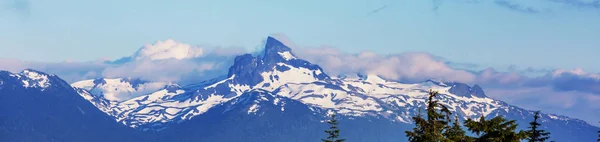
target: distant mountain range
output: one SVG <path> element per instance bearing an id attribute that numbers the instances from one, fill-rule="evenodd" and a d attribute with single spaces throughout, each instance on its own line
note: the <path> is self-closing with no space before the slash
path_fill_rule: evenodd
<path id="1" fill-rule="evenodd" d="M 357 141 L 406 141 L 404 131 L 413 127 L 411 117 L 424 108 L 428 89 L 438 90 L 441 94 L 438 98 L 463 120 L 469 118 L 504 116 L 518 121 L 520 129 L 526 128 L 533 117 L 533 111 L 523 109 L 486 96 L 483 89 L 477 85 L 471 86 L 457 82 L 445 82 L 429 80 L 413 84 L 406 84 L 387 80 L 375 75 L 359 75 L 355 78 L 345 78 L 331 77 L 319 66 L 296 57 L 290 48 L 270 36 L 266 43 L 264 53 L 256 57 L 246 54 L 236 57 L 226 76 L 190 85 L 181 85 L 165 82 L 153 82 L 129 78 L 100 79 L 79 81 L 70 85 L 56 76 L 33 70 L 25 70 L 20 73 L 0 72 L 0 140 L 15 141 L 224 141 L 318 141 L 326 134 L 322 132 L 328 127 L 324 122 L 328 113 L 337 112 L 341 118 L 342 136 L 350 142 Z M 551 132 L 552 139 L 558 141 L 595 141 L 598 129 L 581 120 L 553 114 L 543 114 L 541 118 L 543 128 Z M 154 57 L 163 57 L 153 54 Z"/>

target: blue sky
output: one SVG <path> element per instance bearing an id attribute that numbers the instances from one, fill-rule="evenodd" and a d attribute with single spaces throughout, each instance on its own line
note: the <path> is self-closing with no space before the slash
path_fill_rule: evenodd
<path id="1" fill-rule="evenodd" d="M 582 0 L 580 5 L 576 0 L 560 0 L 553 2 L 549 0 L 515 1 L 437 0 L 428 1 L 420 0 L 314 0 L 292 1 L 264 0 L 255 1 L 231 0 L 227 1 L 155 0 L 136 0 L 124 1 L 116 0 L 94 1 L 60 0 L 1 0 L 0 5 L 0 40 L 0 57 L 35 61 L 94 60 L 102 58 L 116 59 L 130 54 L 144 44 L 171 38 L 187 43 L 229 47 L 241 47 L 251 50 L 258 46 L 259 41 L 272 33 L 284 33 L 297 43 L 316 47 L 325 45 L 340 48 L 349 53 L 356 53 L 366 50 L 384 54 L 411 51 L 421 51 L 428 52 L 455 62 L 542 67 L 573 68 L 580 67 L 589 71 L 600 72 L 600 68 L 596 61 L 600 60 L 600 21 L 600 5 Z"/>

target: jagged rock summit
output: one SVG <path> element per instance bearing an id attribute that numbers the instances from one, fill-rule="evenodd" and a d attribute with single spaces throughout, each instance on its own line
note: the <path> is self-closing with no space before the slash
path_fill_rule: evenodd
<path id="1" fill-rule="evenodd" d="M 295 74 L 301 76 L 285 76 L 290 81 L 295 81 L 291 79 L 307 80 L 305 79 L 316 80 L 320 80 L 329 79 L 330 77 L 324 73 L 322 68 L 305 60 L 299 59 L 293 54 L 291 49 L 279 41 L 272 37 L 268 37 L 265 47 L 264 52 L 261 56 L 254 57 L 250 54 L 246 54 L 236 57 L 234 61 L 234 65 L 230 67 L 228 75 L 230 77 L 234 77 L 234 81 L 237 83 L 251 85 L 249 86 L 254 86 L 259 83 L 265 81 L 265 79 L 273 81 L 273 78 L 278 79 L 288 71 L 294 71 L 303 74 Z"/>

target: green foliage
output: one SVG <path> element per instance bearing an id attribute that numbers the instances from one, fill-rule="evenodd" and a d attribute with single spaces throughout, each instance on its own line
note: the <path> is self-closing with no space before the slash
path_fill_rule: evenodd
<path id="1" fill-rule="evenodd" d="M 461 127 L 459 120 L 457 115 L 454 120 L 453 124 L 450 128 L 445 131 L 444 135 L 449 141 L 456 142 L 467 142 L 471 141 L 471 137 L 470 139 L 467 135 L 466 137 L 466 133 Z"/>
<path id="2" fill-rule="evenodd" d="M 338 127 L 337 126 L 339 123 L 336 118 L 336 115 L 332 113 L 331 118 L 327 123 L 330 124 L 330 129 L 323 131 L 328 134 L 328 137 L 326 139 L 322 139 L 323 142 L 343 142 L 346 140 L 344 139 L 340 139 L 340 131 Z"/>
<path id="3" fill-rule="evenodd" d="M 429 93 L 426 110 L 427 112 L 425 118 L 421 113 L 420 108 L 417 115 L 412 117 L 416 127 L 409 131 L 405 131 L 408 141 L 413 142 L 518 142 L 528 137 L 529 132 L 522 131 L 516 132 L 517 125 L 515 120 L 507 120 L 501 116 L 488 120 L 483 116 L 476 120 L 468 119 L 464 121 L 464 126 L 470 131 L 478 135 L 477 138 L 467 136 L 465 131 L 462 128 L 458 116 L 455 117 L 453 123 L 449 117 L 451 114 L 450 110 L 444 105 L 440 104 L 438 100 L 434 100 L 438 93 L 438 92 L 429 90 Z M 535 131 L 531 131 L 531 134 L 539 134 L 539 139 L 546 140 L 549 133 L 538 129 L 539 124 L 537 122 L 538 117 L 537 113 L 534 122 L 530 123 Z M 451 121 L 453 126 L 448 126 Z"/>
<path id="4" fill-rule="evenodd" d="M 424 118 L 423 118 L 421 113 L 421 109 L 419 109 L 417 116 L 412 117 L 412 118 L 415 123 L 416 127 L 411 131 L 407 131 L 405 132 L 410 142 L 422 142 L 426 141 L 425 132 L 425 128 L 427 124 L 427 123 Z"/>
<path id="5" fill-rule="evenodd" d="M 447 128 L 449 130 L 448 124 L 450 121 L 449 115 L 450 117 L 451 113 L 447 107 L 440 104 L 438 100 L 433 100 L 438 94 L 438 92 L 430 90 L 427 102 L 427 117 L 426 119 L 422 117 L 419 109 L 419 114 L 412 118 L 415 123 L 416 127 L 411 131 L 407 131 L 405 132 L 410 142 L 436 142 L 447 141 L 447 138 L 443 134 Z"/>
<path id="6" fill-rule="evenodd" d="M 540 119 L 539 112 L 540 111 L 536 111 L 534 116 L 534 120 L 531 122 L 530 123 L 530 127 L 529 125 L 530 130 L 526 131 L 527 135 L 528 138 L 526 139 L 530 142 L 543 142 L 549 139 L 549 136 L 547 136 L 551 133 L 544 131 L 546 130 L 540 130 L 538 127 L 542 125 L 539 123 L 538 122 L 539 117 Z"/>
<path id="7" fill-rule="evenodd" d="M 527 136 L 526 132 L 522 131 L 516 132 L 515 131 L 517 127 L 516 121 L 514 120 L 507 121 L 506 119 L 501 116 L 488 120 L 487 121 L 483 115 L 478 121 L 473 120 L 469 118 L 469 119 L 465 121 L 465 125 L 468 129 L 470 131 L 478 135 L 480 138 L 475 138 L 475 142 L 518 142 L 521 140 L 526 138 Z"/>

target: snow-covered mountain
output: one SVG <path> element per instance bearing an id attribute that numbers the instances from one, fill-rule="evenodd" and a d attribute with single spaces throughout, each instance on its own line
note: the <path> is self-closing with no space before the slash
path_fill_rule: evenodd
<path id="1" fill-rule="evenodd" d="M 52 74 L 47 74 L 30 69 L 27 69 L 17 74 L 12 73 L 5 71 L 2 72 L 2 74 L 6 75 L 11 78 L 19 82 L 16 83 L 23 85 L 20 87 L 39 89 L 40 91 L 44 91 L 48 88 L 52 87 L 54 85 L 65 85 L 63 84 L 51 84 L 51 82 L 55 81 L 59 78 Z M 0 87 L 6 87 L 2 85 L 4 84 L 10 84 L 3 81 L 5 81 L 11 80 L 8 78 L 4 78 L 7 80 L 0 80 Z M 14 87 L 16 86 L 12 86 L 10 87 Z"/>
<path id="2" fill-rule="evenodd" d="M 437 90 L 442 94 L 437 98 L 463 119 L 469 118 L 502 116 L 518 121 L 520 129 L 526 128 L 532 117 L 533 112 L 487 97 L 483 89 L 477 85 L 471 86 L 462 83 L 427 80 L 419 83 L 409 84 L 387 80 L 375 75 L 359 75 L 355 78 L 338 78 L 328 76 L 322 68 L 295 56 L 290 48 L 273 38 L 269 37 L 263 54 L 257 57 L 247 54 L 238 56 L 226 75 L 207 81 L 189 85 L 180 85 L 163 82 L 152 82 L 128 78 L 84 80 L 70 85 L 55 75 L 27 69 L 19 73 L 0 71 L 0 141 L 199 141 L 314 141 L 323 135 L 322 130 L 328 127 L 323 122 L 327 112 L 338 112 L 342 123 L 340 127 L 344 129 L 342 136 L 350 141 L 406 141 L 403 131 L 412 128 L 411 117 L 424 107 L 428 89 Z M 562 141 L 593 141 L 599 128 L 592 126 L 581 120 L 553 114 L 543 114 L 541 120 L 544 128 L 552 133 L 553 140 Z"/>
<path id="3" fill-rule="evenodd" d="M 143 141 L 152 140 L 152 136 L 119 124 L 111 117 L 100 111 L 86 100 L 80 97 L 78 93 L 67 83 L 55 75 L 28 69 L 18 73 L 13 73 L 5 71 L 0 71 L 0 141 L 5 142 L 25 142 L 48 141 L 86 141 L 90 142 L 121 141 Z"/>
<path id="4" fill-rule="evenodd" d="M 71 86 L 87 90 L 92 94 L 101 96 L 106 99 L 110 101 L 114 101 L 118 102 L 126 100 L 151 93 L 161 89 L 171 83 L 164 82 L 153 82 L 145 81 L 140 79 L 126 78 L 118 78 L 110 79 L 100 78 L 93 80 L 87 80 L 76 82 L 71 84 Z"/>
<path id="5" fill-rule="evenodd" d="M 278 110 L 282 112 L 293 110 L 299 108 L 289 108 L 284 104 L 278 104 L 277 98 L 286 98 L 303 104 L 316 114 L 321 114 L 327 111 L 334 111 L 349 119 L 366 119 L 383 120 L 397 124 L 408 124 L 412 123 L 410 118 L 416 114 L 420 108 L 424 108 L 427 91 L 431 89 L 439 91 L 442 102 L 463 119 L 483 116 L 492 117 L 501 115 L 518 121 L 524 128 L 534 112 L 513 106 L 498 100 L 487 97 L 482 88 L 476 85 L 472 87 L 462 83 L 454 82 L 442 82 L 430 80 L 414 84 L 408 84 L 387 80 L 374 75 L 362 75 L 358 78 L 333 78 L 327 75 L 321 67 L 296 57 L 288 46 L 269 36 L 263 54 L 255 57 L 250 54 L 241 55 L 236 58 L 226 77 L 212 80 L 199 84 L 181 87 L 176 85 L 166 87 L 157 91 L 118 102 L 111 101 L 103 95 L 112 92 L 105 89 L 90 90 L 90 81 L 75 86 L 89 86 L 79 90 L 80 95 L 114 118 L 119 122 L 131 127 L 144 130 L 162 130 L 174 125 L 199 117 L 215 107 L 219 107 L 234 100 L 240 100 L 243 94 L 259 90 L 275 96 L 271 101 L 282 108 Z M 552 114 L 543 114 L 541 121 L 550 129 L 565 133 L 552 133 L 556 137 L 568 138 L 569 134 L 584 133 L 593 133 L 594 127 L 580 120 Z M 256 115 L 262 106 L 259 102 L 248 107 L 247 115 Z M 122 88 L 116 84 L 117 90 L 127 90 L 132 87 L 126 85 Z M 581 140 L 590 139 L 586 137 Z"/>

